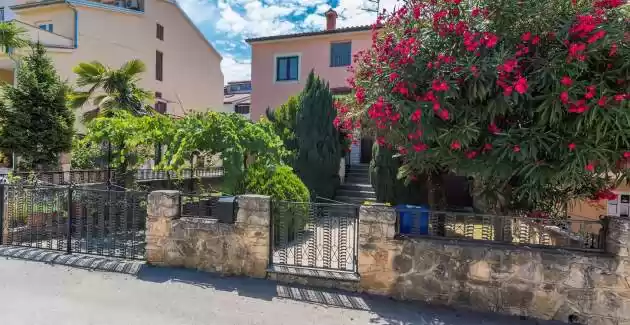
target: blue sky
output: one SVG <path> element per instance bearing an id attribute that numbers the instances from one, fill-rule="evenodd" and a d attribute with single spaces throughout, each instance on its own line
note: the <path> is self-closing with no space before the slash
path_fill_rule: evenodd
<path id="1" fill-rule="evenodd" d="M 331 8 L 335 9 L 339 14 L 337 26 L 342 27 L 371 24 L 375 19 L 375 14 L 363 9 L 377 6 L 367 0 L 178 0 L 179 4 L 198 27 L 223 56 L 222 68 L 226 82 L 234 80 L 245 80 L 250 78 L 250 72 L 251 52 L 248 44 L 243 41 L 247 38 L 299 32 L 324 29 L 325 23 L 324 12 Z M 381 8 L 391 9 L 396 4 L 397 0 L 381 0 Z"/>

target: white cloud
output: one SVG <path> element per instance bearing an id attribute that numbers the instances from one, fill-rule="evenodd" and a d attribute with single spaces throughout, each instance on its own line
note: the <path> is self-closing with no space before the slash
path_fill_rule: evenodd
<path id="1" fill-rule="evenodd" d="M 247 80 L 251 79 L 251 60 L 237 60 L 232 56 L 228 55 L 224 55 L 223 59 L 221 63 L 221 69 L 224 75 L 225 81 L 225 85 L 230 81 Z"/>
<path id="2" fill-rule="evenodd" d="M 218 10 L 215 5 L 206 0 L 177 0 L 178 4 L 194 23 L 199 24 L 204 22 L 209 21 L 218 16 Z"/>

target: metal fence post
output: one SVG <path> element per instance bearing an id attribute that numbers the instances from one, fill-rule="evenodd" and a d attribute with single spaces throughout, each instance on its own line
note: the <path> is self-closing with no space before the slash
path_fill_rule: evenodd
<path id="1" fill-rule="evenodd" d="M 71 254 L 72 252 L 72 220 L 74 216 L 73 205 L 73 188 L 71 184 L 68 188 L 68 209 L 67 232 L 67 236 L 66 240 L 67 240 L 66 246 L 67 254 Z"/>
<path id="2" fill-rule="evenodd" d="M 0 245 L 3 244 L 4 224 L 5 203 L 5 185 L 2 183 L 0 183 Z"/>

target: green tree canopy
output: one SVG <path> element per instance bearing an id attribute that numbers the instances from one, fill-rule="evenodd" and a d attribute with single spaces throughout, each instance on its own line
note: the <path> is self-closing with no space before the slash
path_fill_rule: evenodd
<path id="1" fill-rule="evenodd" d="M 88 131 L 83 141 L 97 144 L 107 141 L 122 144 L 113 152 L 114 165 L 122 164 L 133 155 L 134 160 L 131 165 L 141 164 L 145 160 L 152 157 L 155 146 L 160 143 L 166 147 L 157 169 L 181 171 L 194 153 L 200 151 L 212 154 L 221 154 L 225 171 L 224 184 L 227 190 L 232 193 L 242 192 L 245 173 L 249 160 L 261 166 L 273 166 L 281 164 L 286 153 L 282 142 L 268 126 L 252 123 L 238 114 L 230 114 L 213 112 L 189 114 L 179 120 L 158 114 L 151 116 L 134 116 L 127 112 L 122 111 L 113 114 L 111 118 L 99 117 L 88 123 Z"/>
<path id="2" fill-rule="evenodd" d="M 73 127 L 75 119 L 73 112 L 66 104 L 67 86 L 58 76 L 43 46 L 39 43 L 32 46 L 31 51 L 23 60 L 17 72 L 17 84 L 13 86 L 7 84 L 2 86 L 2 95 L 3 99 L 0 103 L 0 148 L 6 152 L 13 152 L 22 158 L 23 162 L 30 168 L 44 167 L 58 164 L 58 155 L 71 149 L 74 131 Z"/>
<path id="3" fill-rule="evenodd" d="M 357 57 L 353 82 L 355 99 L 343 107 L 342 119 L 351 121 L 337 124 L 354 126 L 357 121 L 374 134 L 379 145 L 395 150 L 403 162 L 398 177 L 408 179 L 421 174 L 450 172 L 473 177 L 481 189 L 474 190 L 502 209 L 554 211 L 571 199 L 610 197 L 610 189 L 629 177 L 627 165 L 630 156 L 630 64 L 630 47 L 628 35 L 628 15 L 619 7 L 625 2 L 614 0 L 578 1 L 557 0 L 541 1 L 506 0 L 446 1 L 407 0 L 397 11 L 379 19 L 380 29 L 376 29 L 372 47 Z"/>

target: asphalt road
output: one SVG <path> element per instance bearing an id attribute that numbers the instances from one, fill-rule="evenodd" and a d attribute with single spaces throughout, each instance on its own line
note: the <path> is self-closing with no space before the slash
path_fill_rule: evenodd
<path id="1" fill-rule="evenodd" d="M 294 325 L 388 324 L 453 325 L 534 325 L 535 321 L 500 316 L 456 311 L 447 309 L 396 302 L 386 299 L 326 291 L 316 291 L 303 288 L 280 285 L 270 281 L 249 279 L 216 277 L 208 274 L 186 270 L 146 268 L 137 276 L 88 270 L 30 261 L 2 258 L 0 262 L 0 325 L 85 325 L 89 324 L 142 325 L 250 324 L 271 325 L 289 324 Z M 333 305 L 355 308 L 341 308 Z"/>

